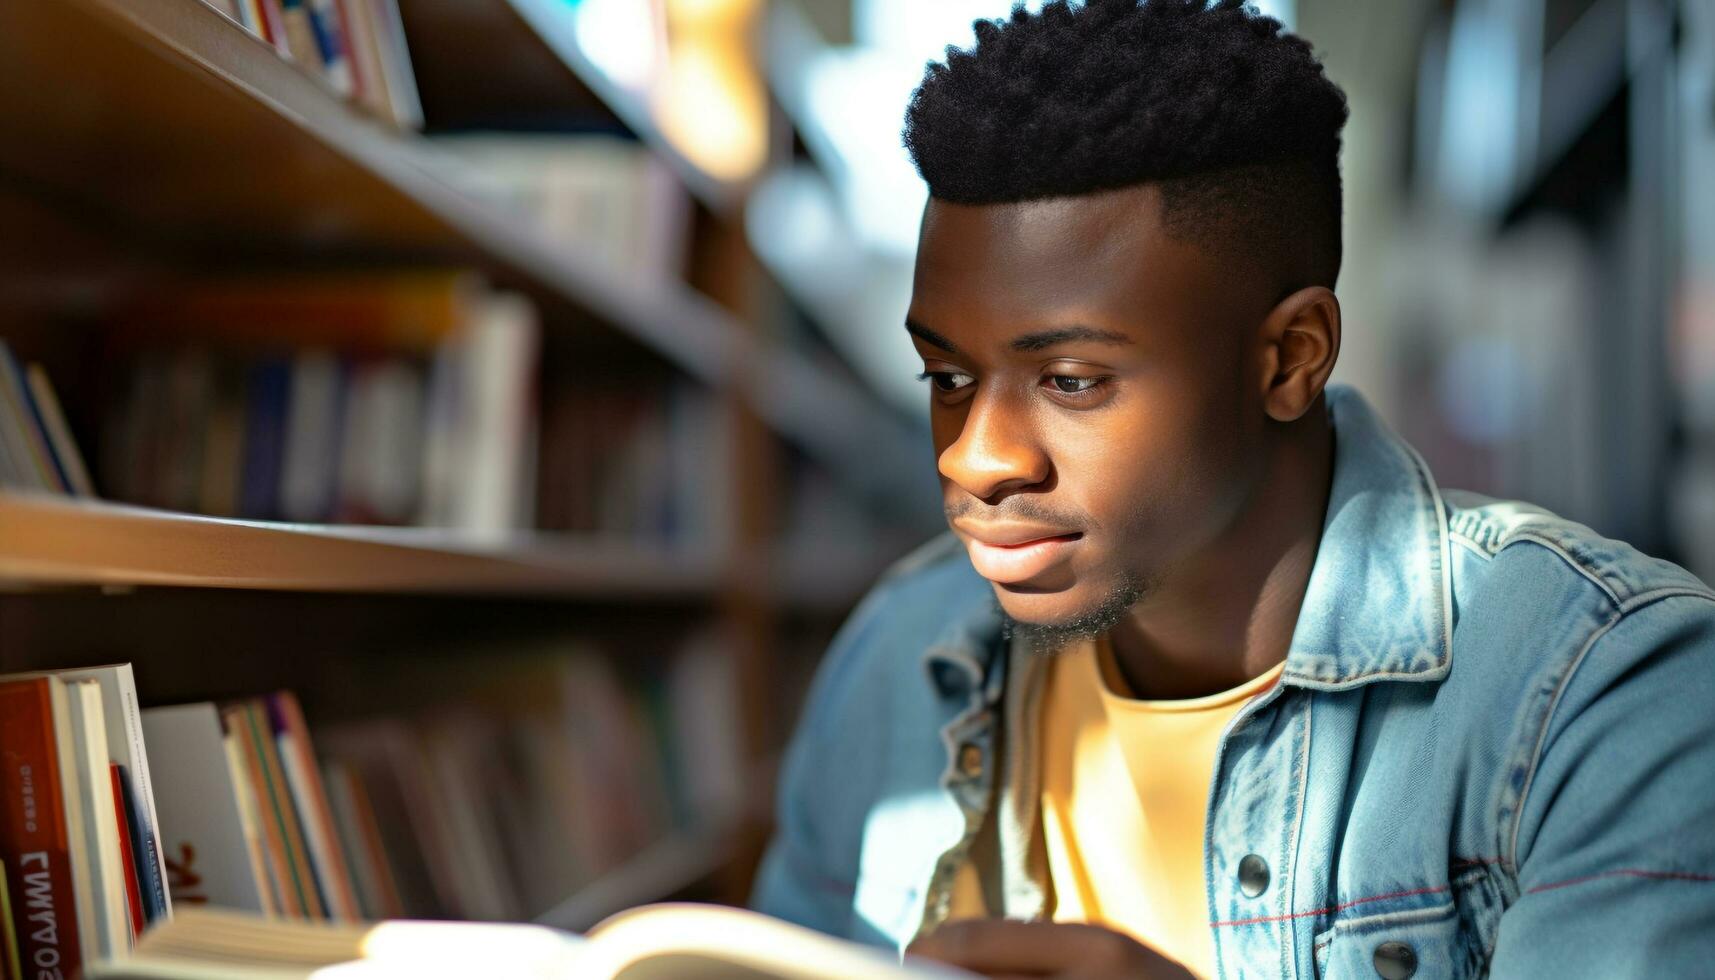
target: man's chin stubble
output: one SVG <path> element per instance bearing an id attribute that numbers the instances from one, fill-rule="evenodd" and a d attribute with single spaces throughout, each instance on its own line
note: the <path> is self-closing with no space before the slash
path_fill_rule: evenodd
<path id="1" fill-rule="evenodd" d="M 997 595 L 993 599 L 1002 619 L 1003 638 L 1022 641 L 1030 652 L 1041 655 L 1053 654 L 1073 642 L 1097 637 L 1118 623 L 1132 606 L 1142 599 L 1149 591 L 1146 583 L 1128 574 L 1124 580 L 1107 594 L 1101 602 L 1067 619 L 1052 623 L 1034 623 L 1014 619 L 1001 607 Z"/>

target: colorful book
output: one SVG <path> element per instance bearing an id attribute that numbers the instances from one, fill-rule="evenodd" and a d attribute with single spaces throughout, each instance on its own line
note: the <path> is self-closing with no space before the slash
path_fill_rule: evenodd
<path id="1" fill-rule="evenodd" d="M 124 870 L 125 895 L 129 919 L 130 936 L 133 941 L 142 933 L 146 924 L 142 903 L 135 851 L 121 767 L 111 763 L 109 767 L 121 857 Z"/>
<path id="2" fill-rule="evenodd" d="M 249 394 L 243 442 L 244 463 L 239 515 L 256 519 L 276 519 L 280 514 L 280 493 L 290 392 L 290 365 L 283 360 L 271 359 L 257 363 L 249 373 Z"/>
<path id="3" fill-rule="evenodd" d="M 276 51 L 282 56 L 290 59 L 293 54 L 288 40 L 281 0 L 257 0 L 262 28 L 261 36 L 275 47 Z"/>
<path id="4" fill-rule="evenodd" d="M 325 69 L 315 35 L 306 0 L 278 0 L 287 48 L 292 59 L 315 75 L 324 77 Z"/>
<path id="5" fill-rule="evenodd" d="M 6 864 L 8 894 L 15 896 L 12 919 L 21 961 L 37 969 L 57 970 L 64 976 L 75 976 L 83 963 L 94 958 L 96 937 L 87 924 L 94 910 L 84 911 L 91 885 L 81 833 L 82 813 L 74 780 L 76 763 L 64 684 L 56 677 L 0 681 L 0 860 Z"/>
<path id="6" fill-rule="evenodd" d="M 16 488 L 51 493 L 64 492 L 43 436 L 35 420 L 35 415 L 23 386 L 23 375 L 5 340 L 0 340 L 0 443 L 3 447 L 9 473 L 0 473 L 0 478 Z"/>
<path id="7" fill-rule="evenodd" d="M 82 454 L 76 442 L 52 383 L 41 365 L 32 363 L 26 370 L 27 387 L 65 486 L 75 496 L 93 498 L 96 493 Z"/>
<path id="8" fill-rule="evenodd" d="M 175 904 L 212 904 L 262 913 L 273 912 L 259 853 L 254 853 L 246 834 L 234 772 L 228 760 L 220 719 L 214 704 L 202 703 L 148 709 L 142 712 L 141 725 L 154 756 L 153 777 L 159 788 L 159 838 L 166 857 L 167 885 Z"/>
<path id="9" fill-rule="evenodd" d="M 330 807 L 348 861 L 363 917 L 368 919 L 399 918 L 406 914 L 374 814 L 364 786 L 350 767 L 338 762 L 328 762 L 321 769 Z"/>
<path id="10" fill-rule="evenodd" d="M 261 815 L 262 804 L 246 762 L 246 752 L 238 733 L 223 730 L 222 745 L 229 772 L 233 775 L 240 819 L 239 826 L 248 849 L 259 886 L 260 900 L 270 916 L 290 914 L 284 898 L 284 885 L 267 837 Z"/>
<path id="11" fill-rule="evenodd" d="M 53 676 L 65 682 L 93 681 L 99 685 L 102 717 L 105 728 L 108 761 L 120 767 L 134 812 L 130 814 L 141 894 L 146 920 L 152 922 L 171 914 L 158 831 L 158 821 L 142 721 L 134 675 L 130 663 L 12 675 L 18 678 Z"/>
<path id="12" fill-rule="evenodd" d="M 378 45 L 389 102 L 389 118 L 402 129 L 421 129 L 424 122 L 423 110 L 411 62 L 398 0 L 356 0 L 367 4 Z"/>
<path id="13" fill-rule="evenodd" d="M 389 110 L 386 92 L 379 59 L 379 49 L 376 45 L 371 15 L 362 0 L 335 0 L 342 34 L 351 66 L 353 97 L 356 102 L 376 115 L 386 118 Z"/>
<path id="14" fill-rule="evenodd" d="M 323 69 L 323 79 L 343 97 L 351 97 L 355 91 L 348 41 L 344 31 L 340 12 L 333 0 L 305 0 L 311 28 Z"/>
<path id="15" fill-rule="evenodd" d="M 242 703 L 221 707 L 221 721 L 226 735 L 235 778 L 244 786 L 256 835 L 260 839 L 268 878 L 273 886 L 273 898 L 282 914 L 294 918 L 311 918 L 307 893 L 313 891 L 297 872 L 289 853 L 283 819 L 260 759 L 260 750 L 247 713 Z"/>
<path id="16" fill-rule="evenodd" d="M 284 773 L 302 823 L 306 845 L 330 918 L 358 922 L 363 916 L 358 900 L 349 861 L 333 817 L 307 725 L 295 694 L 283 691 L 266 697 L 265 704 Z"/>
<path id="17" fill-rule="evenodd" d="M 254 760 L 266 788 L 263 817 L 274 822 L 280 829 L 292 880 L 299 890 L 307 918 L 326 919 L 328 914 L 322 886 L 310 855 L 299 805 L 287 780 L 273 726 L 269 718 L 266 704 L 260 699 L 250 699 L 240 703 L 248 727 L 252 750 L 256 753 Z"/>
<path id="18" fill-rule="evenodd" d="M 263 16 L 260 0 L 237 0 L 234 4 L 238 22 L 257 37 L 266 40 Z"/>

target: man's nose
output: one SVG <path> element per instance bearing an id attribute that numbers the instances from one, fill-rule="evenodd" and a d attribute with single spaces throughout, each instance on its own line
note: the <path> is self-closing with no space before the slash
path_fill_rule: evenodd
<path id="1" fill-rule="evenodd" d="M 974 395 L 958 438 L 941 453 L 938 462 L 939 473 L 973 496 L 987 501 L 1010 492 L 1039 484 L 1048 479 L 1050 470 L 1049 456 L 1043 452 L 1027 413 L 1016 406 L 1003 394 L 986 395 L 980 392 Z"/>

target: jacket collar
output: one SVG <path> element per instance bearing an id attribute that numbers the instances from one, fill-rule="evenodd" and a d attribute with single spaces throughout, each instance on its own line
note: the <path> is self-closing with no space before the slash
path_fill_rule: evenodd
<path id="1" fill-rule="evenodd" d="M 1334 473 L 1322 535 L 1283 673 L 1283 681 L 1324 690 L 1339 690 L 1378 680 L 1442 680 L 1450 670 L 1452 611 L 1446 512 L 1438 489 L 1420 455 L 1383 423 L 1354 388 L 1329 386 L 1326 399 L 1335 435 Z"/>
<path id="2" fill-rule="evenodd" d="M 1335 437 L 1334 471 L 1322 535 L 1283 672 L 1283 682 L 1321 690 L 1342 690 L 1378 680 L 1442 680 L 1450 670 L 1452 613 L 1446 512 L 1439 492 L 1422 457 L 1382 422 L 1355 388 L 1333 384 L 1325 393 Z M 942 695 L 969 694 L 981 686 L 990 704 L 998 697 L 1004 660 L 999 610 L 989 589 L 951 618 L 925 653 L 923 665 Z"/>

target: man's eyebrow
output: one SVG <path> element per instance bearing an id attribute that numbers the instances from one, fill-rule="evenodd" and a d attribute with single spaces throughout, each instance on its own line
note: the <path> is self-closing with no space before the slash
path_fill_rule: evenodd
<path id="1" fill-rule="evenodd" d="M 1018 336 L 1010 342 L 1010 349 L 1019 352 L 1035 352 L 1063 343 L 1077 341 L 1093 342 L 1117 345 L 1128 345 L 1133 343 L 1133 339 L 1122 333 L 1080 325 L 1072 325 Z"/>
<path id="2" fill-rule="evenodd" d="M 936 332 L 907 317 L 904 324 L 907 331 L 925 342 L 948 353 L 955 354 L 959 353 L 958 349 L 948 339 Z"/>

